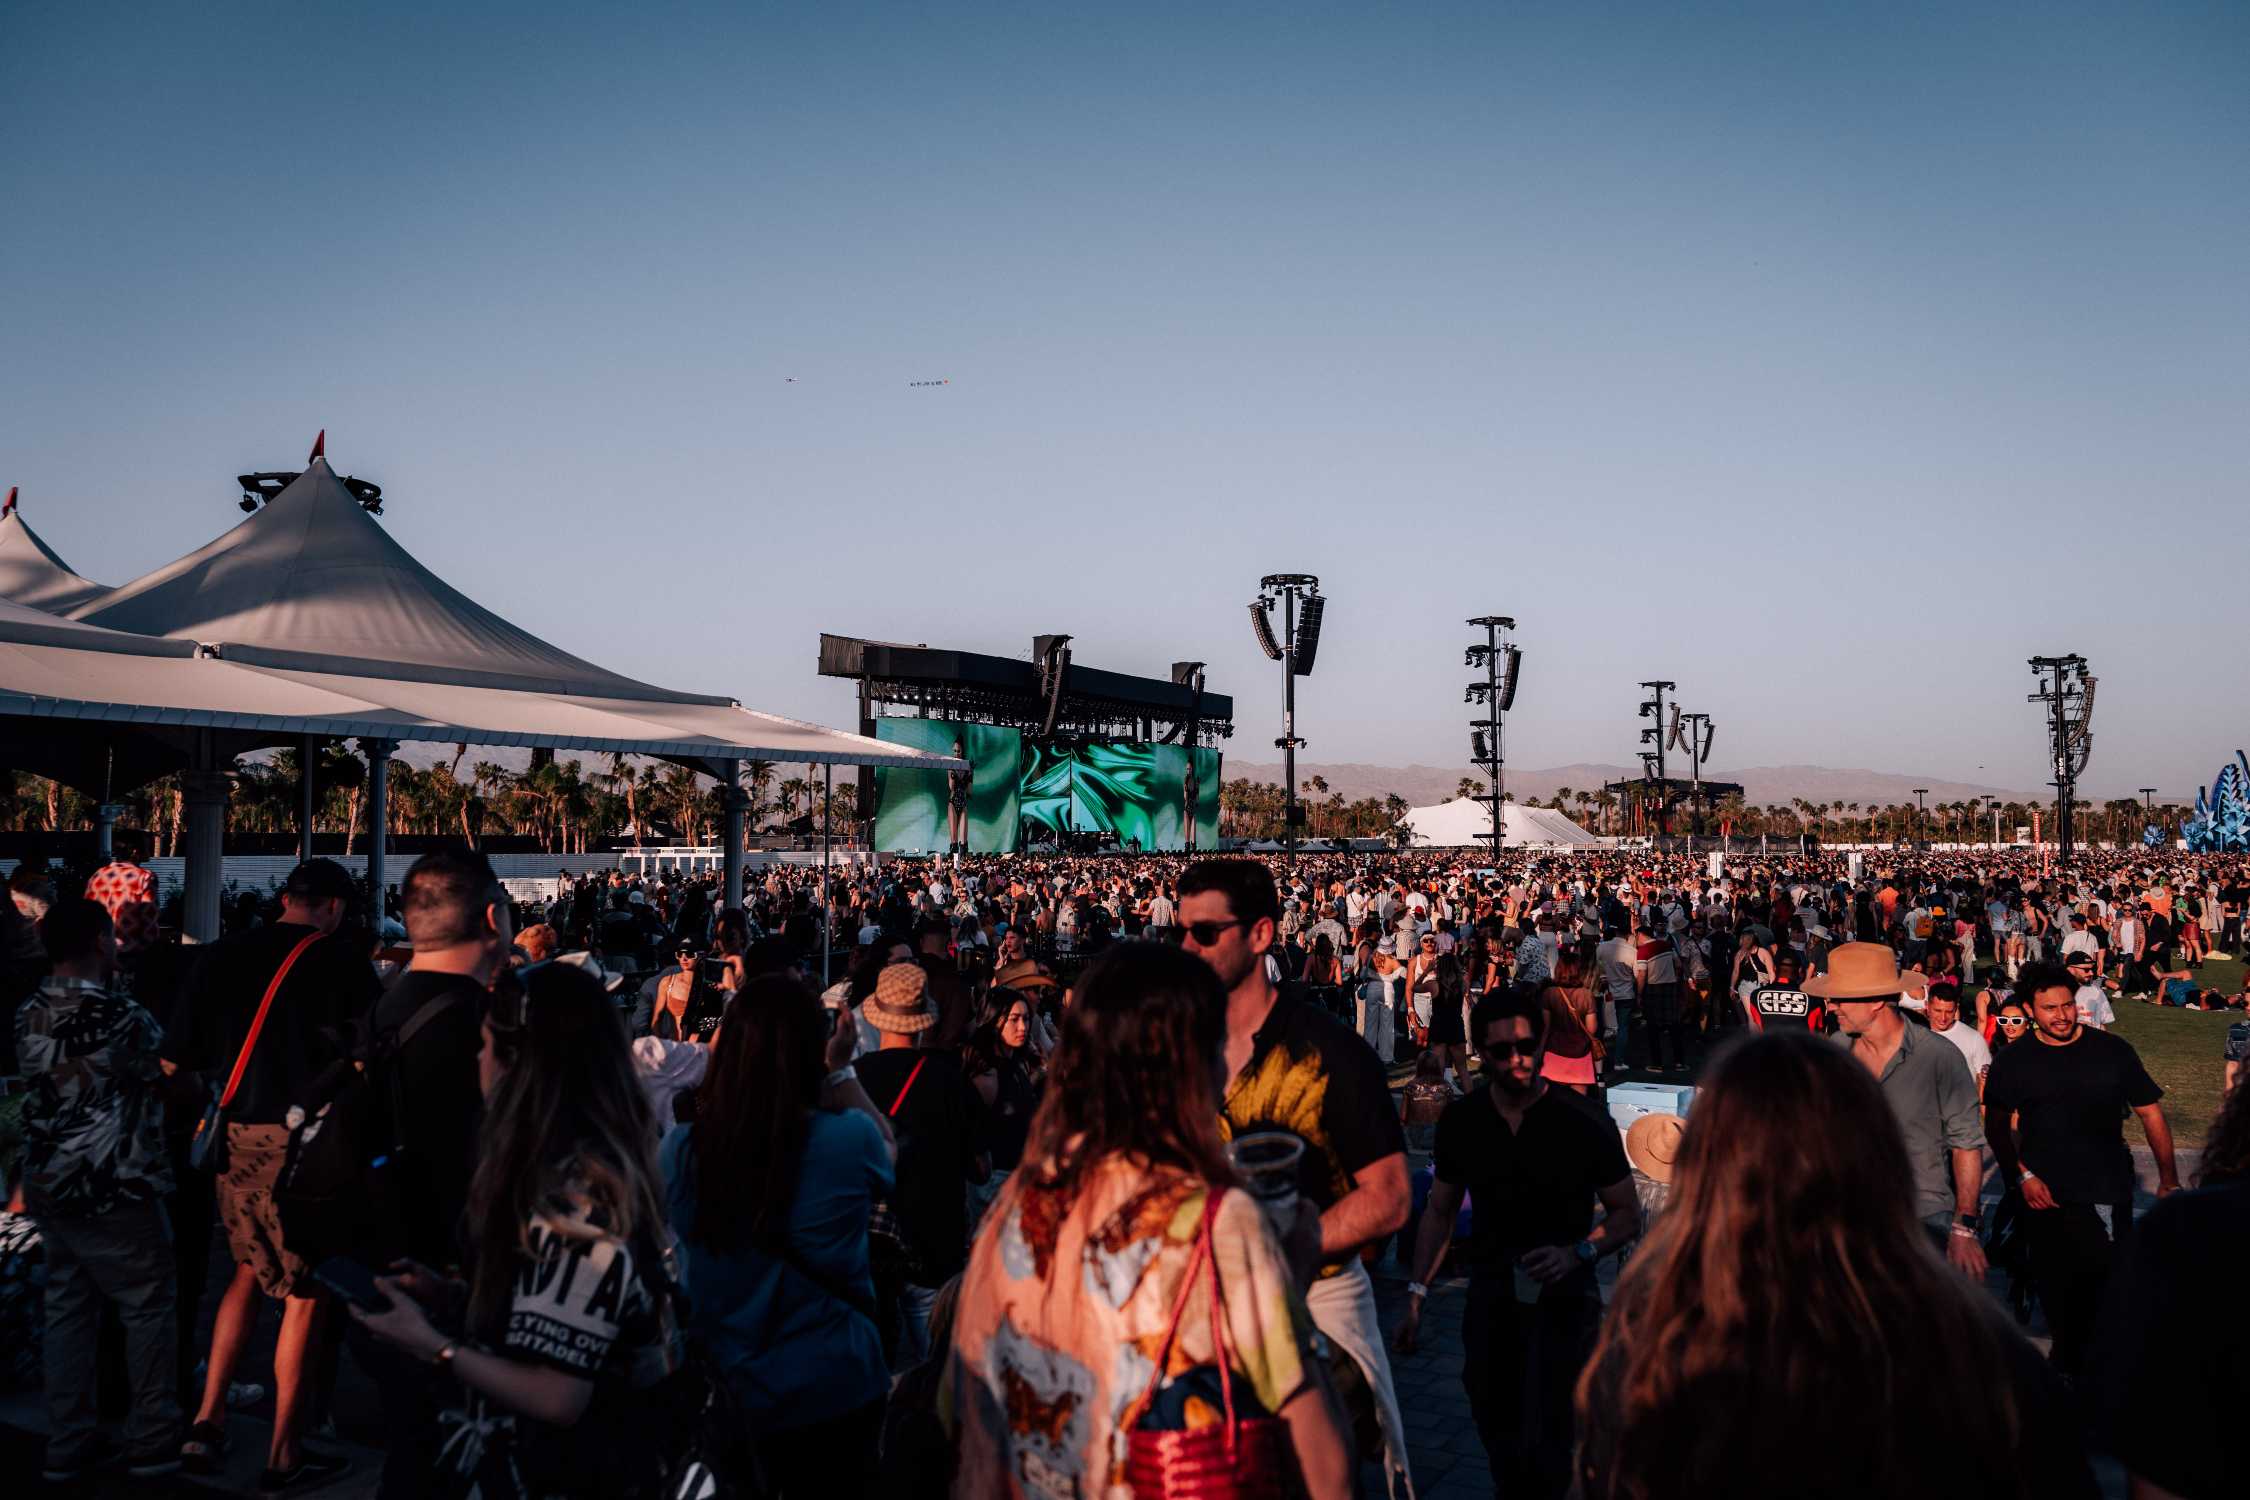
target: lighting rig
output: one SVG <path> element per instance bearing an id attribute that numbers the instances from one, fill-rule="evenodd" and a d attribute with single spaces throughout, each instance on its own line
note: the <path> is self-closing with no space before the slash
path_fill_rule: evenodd
<path id="1" fill-rule="evenodd" d="M 2057 838 L 2061 860 L 2068 861 L 2073 851 L 2075 783 L 2089 761 L 2091 746 L 2090 722 L 2096 685 L 2083 655 L 2072 655 L 2030 658 L 2028 663 L 2042 686 L 2026 701 L 2045 704 L 2048 710 L 2052 783 L 2057 792 Z"/>
<path id="2" fill-rule="evenodd" d="M 1284 844 L 1293 856 L 1305 815 L 1296 798 L 1295 753 L 1305 742 L 1296 735 L 1294 723 L 1295 679 L 1310 675 L 1315 660 L 1326 601 L 1319 593 L 1317 576 L 1306 574 L 1272 574 L 1260 579 L 1260 596 L 1249 605 L 1254 634 L 1266 656 L 1284 664 L 1284 734 L 1274 742 L 1284 753 L 1285 805 Z M 1283 632 L 1277 641 L 1270 615 L 1277 598 L 1283 607 Z"/>
<path id="3" fill-rule="evenodd" d="M 1644 779 L 1649 779 L 1651 771 L 1656 785 L 1656 832 L 1661 835 L 1669 833 L 1669 790 L 1665 767 L 1666 729 L 1664 694 L 1676 690 L 1676 683 L 1668 680 L 1642 681 L 1639 686 L 1650 691 L 1651 696 L 1639 704 L 1639 716 L 1654 721 L 1641 731 L 1640 743 L 1655 745 L 1654 752 L 1643 751 Z"/>
<path id="4" fill-rule="evenodd" d="M 238 505 L 244 513 L 254 513 L 299 477 L 302 471 L 260 471 L 236 476 L 242 493 Z M 382 514 L 382 491 L 380 485 L 352 476 L 341 476 L 339 481 L 368 514 Z M 307 461 L 325 458 L 325 429 L 317 437 Z"/>
<path id="5" fill-rule="evenodd" d="M 1691 837 L 1703 832 L 1704 798 L 1701 782 L 1701 767 L 1709 759 L 1713 728 L 1710 716 L 1704 713 L 1682 713 L 1675 703 L 1666 740 L 1671 748 L 1687 754 L 1691 762 L 1692 803 L 1694 810 L 1691 814 Z"/>
<path id="6" fill-rule="evenodd" d="M 1465 666 L 1484 672 L 1484 680 L 1469 683 L 1464 701 L 1488 710 L 1488 716 L 1471 720 L 1472 763 L 1485 773 L 1490 782 L 1490 794 L 1484 798 L 1490 811 L 1492 857 L 1496 869 L 1504 839 L 1503 795 L 1504 789 L 1504 714 L 1513 706 L 1520 670 L 1521 650 L 1505 641 L 1504 635 L 1516 625 L 1512 617 L 1490 616 L 1469 619 L 1468 626 L 1485 630 L 1486 641 L 1466 648 Z"/>

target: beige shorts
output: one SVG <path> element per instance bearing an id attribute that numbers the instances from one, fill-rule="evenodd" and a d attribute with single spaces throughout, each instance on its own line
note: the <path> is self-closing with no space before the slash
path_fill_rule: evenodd
<path id="1" fill-rule="evenodd" d="M 227 1125 L 228 1166 L 216 1181 L 217 1210 L 235 1264 L 251 1266 L 265 1295 L 275 1299 L 312 1294 L 304 1261 L 287 1250 L 272 1190 L 286 1159 L 287 1130 L 281 1125 Z"/>

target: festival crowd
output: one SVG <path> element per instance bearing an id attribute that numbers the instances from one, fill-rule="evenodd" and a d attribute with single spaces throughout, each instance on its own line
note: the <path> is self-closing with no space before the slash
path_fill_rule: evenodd
<path id="1" fill-rule="evenodd" d="M 1414 1494 L 1409 1421 L 1392 1362 L 1423 1347 L 1427 1302 L 1457 1295 L 1469 1419 L 1498 1495 L 2082 1495 L 2113 1464 L 2150 1496 L 2241 1493 L 2227 1422 L 2250 1391 L 2250 1347 L 2228 1317 L 2250 1240 L 2250 995 L 2203 984 L 2207 960 L 2244 954 L 2250 859 L 2165 852 L 1899 851 L 1720 861 L 1649 852 L 953 859 L 755 870 L 739 907 L 706 875 L 560 877 L 550 900 L 514 903 L 480 854 L 424 854 L 376 916 L 340 864 L 308 859 L 209 947 L 183 946 L 159 923 L 148 873 L 126 858 L 65 883 L 25 866 L 0 905 L 0 989 L 16 1019 L 0 1071 L 24 1097 L 0 1238 L 0 1379 L 45 1389 L 48 1482 L 224 1472 L 246 1406 L 265 1406 L 246 1357 L 269 1306 L 277 1317 L 260 1492 L 292 1494 L 337 1480 L 336 1393 L 346 1359 L 380 1399 L 384 1496 L 1149 1496 Z M 2139 1004 L 2206 1011 L 2225 1103 L 2185 1180 L 2159 1088 L 2112 1022 Z"/>

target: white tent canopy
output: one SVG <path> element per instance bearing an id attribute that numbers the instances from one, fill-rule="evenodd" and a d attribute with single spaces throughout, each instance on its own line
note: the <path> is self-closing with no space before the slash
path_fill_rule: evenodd
<path id="1" fill-rule="evenodd" d="M 93 603 L 106 592 L 105 587 L 79 576 L 32 529 L 14 506 L 15 491 L 11 489 L 7 508 L 0 515 L 0 599 L 58 613 Z"/>
<path id="2" fill-rule="evenodd" d="M 1411 809 L 1400 820 L 1411 832 L 1416 847 L 1460 847 L 1490 842 L 1492 823 L 1487 804 L 1473 799 L 1454 799 L 1435 805 Z M 1503 803 L 1502 847 L 1543 849 L 1603 847 L 1605 842 L 1557 811 Z"/>
<path id="3" fill-rule="evenodd" d="M 200 549 L 75 609 L 74 619 L 140 634 L 185 637 L 213 646 L 226 659 L 293 670 L 441 682 L 506 690 L 723 705 L 731 699 L 670 691 L 621 676 L 552 646 L 475 603 L 422 566 L 366 512 L 321 457 L 250 517 Z"/>
<path id="4" fill-rule="evenodd" d="M 359 738 L 369 751 L 369 874 L 380 885 L 389 741 L 426 740 L 644 754 L 696 765 L 728 784 L 727 877 L 729 903 L 741 900 L 740 768 L 748 760 L 965 769 L 965 762 L 744 708 L 726 697 L 671 691 L 616 674 L 543 641 L 479 605 L 426 570 L 376 523 L 316 449 L 308 468 L 239 525 L 193 553 L 112 591 L 78 578 L 13 515 L 0 520 L 0 565 L 15 560 L 17 583 L 48 600 L 71 597 L 70 579 L 92 591 L 58 616 L 22 600 L 0 606 L 0 715 L 14 721 L 76 721 L 136 731 L 139 756 L 186 753 L 190 935 L 213 936 L 227 766 L 237 753 L 294 739 Z M 56 745 L 16 750 L 17 760 L 69 753 L 58 730 Z M 118 758 L 113 738 L 102 762 L 104 785 Z"/>

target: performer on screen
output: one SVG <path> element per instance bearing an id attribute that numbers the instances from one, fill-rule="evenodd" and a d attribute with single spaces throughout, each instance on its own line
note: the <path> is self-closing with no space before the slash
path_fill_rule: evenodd
<path id="1" fill-rule="evenodd" d="M 968 854 L 968 816 L 973 778 L 973 771 L 962 769 L 948 772 L 948 821 L 950 852 L 955 855 Z M 955 758 L 966 760 L 965 741 L 957 736 L 953 743 L 951 753 Z"/>
<path id="2" fill-rule="evenodd" d="M 1192 853 L 1198 850 L 1197 813 L 1199 782 L 1192 750 L 1189 755 L 1183 778 L 1183 804 L 1184 850 Z"/>

